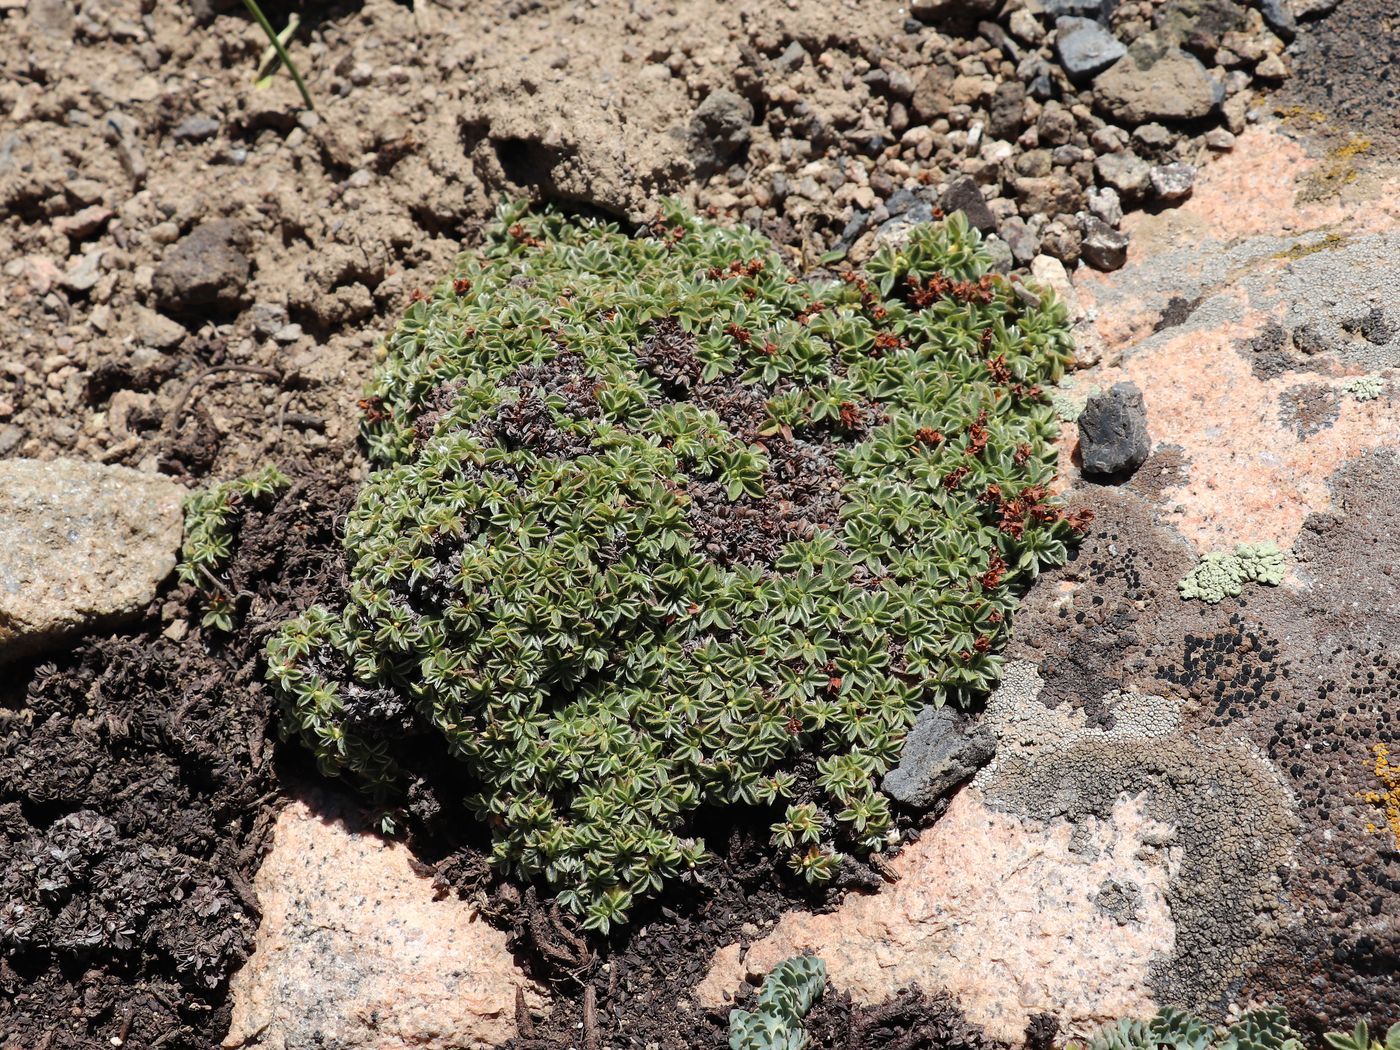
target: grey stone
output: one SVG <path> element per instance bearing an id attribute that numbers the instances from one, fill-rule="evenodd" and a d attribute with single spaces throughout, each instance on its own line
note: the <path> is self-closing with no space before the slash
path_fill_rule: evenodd
<path id="1" fill-rule="evenodd" d="M 749 141 L 754 114 L 752 104 L 746 99 L 728 90 L 720 89 L 710 93 L 696 109 L 692 126 L 692 155 L 699 173 L 712 172 L 722 166 Z"/>
<path id="2" fill-rule="evenodd" d="M 903 69 L 898 67 L 888 70 L 888 90 L 894 97 L 907 101 L 912 97 L 915 87 L 914 79 Z"/>
<path id="3" fill-rule="evenodd" d="M 139 344 L 161 350 L 168 350 L 178 345 L 187 336 L 187 330 L 175 321 L 149 309 L 138 307 L 134 327 L 136 338 Z"/>
<path id="4" fill-rule="evenodd" d="M 1211 78 L 1201 61 L 1170 42 L 1162 32 L 1144 34 L 1132 43 L 1126 55 L 1096 77 L 1093 83 L 1094 104 L 1120 124 L 1137 125 L 1156 120 L 1181 122 L 1208 116 L 1221 99 L 1221 89 Z"/>
<path id="5" fill-rule="evenodd" d="M 1119 382 L 1108 391 L 1090 396 L 1078 420 L 1081 463 L 1083 473 L 1088 476 L 1114 477 L 1132 472 L 1144 462 L 1150 451 L 1146 412 L 1142 393 L 1136 385 L 1128 382 Z"/>
<path id="6" fill-rule="evenodd" d="M 71 215 L 61 217 L 54 222 L 54 231 L 75 241 L 87 240 L 100 231 L 114 215 L 113 211 L 100 205 L 90 205 Z"/>
<path id="7" fill-rule="evenodd" d="M 1228 152 L 1234 149 L 1236 139 L 1235 135 L 1225 128 L 1213 128 L 1204 135 L 1204 141 L 1208 148 L 1217 152 Z"/>
<path id="8" fill-rule="evenodd" d="M 877 246 L 902 244 L 906 241 L 910 232 L 915 226 L 933 221 L 937 197 L 931 188 L 922 186 L 914 189 L 900 189 L 884 203 L 890 217 L 877 227 L 874 234 L 874 241 Z"/>
<path id="9" fill-rule="evenodd" d="M 1128 235 L 1117 230 L 1093 214 L 1083 215 L 1081 222 L 1082 238 L 1080 255 L 1089 265 L 1101 271 L 1113 271 L 1121 268 L 1126 261 L 1129 241 Z"/>
<path id="10" fill-rule="evenodd" d="M 1002 223 L 998 234 L 1008 245 L 1016 262 L 1021 265 L 1028 265 L 1040 252 L 1040 238 L 1020 216 L 1013 216 Z"/>
<path id="11" fill-rule="evenodd" d="M 983 246 L 991 260 L 992 270 L 1001 273 L 1009 273 L 1015 263 L 1014 255 L 1009 245 L 996 234 L 991 234 L 984 239 Z"/>
<path id="12" fill-rule="evenodd" d="M 203 142 L 213 137 L 218 133 L 220 126 L 219 122 L 211 118 L 195 116 L 185 119 L 173 128 L 171 133 L 173 138 L 178 141 L 189 142 Z"/>
<path id="13" fill-rule="evenodd" d="M 1077 224 L 1072 224 L 1062 219 L 1056 219 L 1046 224 L 1042 232 L 1042 252 L 1060 261 L 1066 266 L 1072 266 L 1080 259 L 1082 236 Z"/>
<path id="14" fill-rule="evenodd" d="M 254 330 L 259 336 L 270 337 L 288 323 L 288 313 L 286 307 L 279 303 L 270 303 L 260 302 L 253 305 L 248 312 Z"/>
<path id="15" fill-rule="evenodd" d="M 1277 54 L 1268 54 L 1254 68 L 1254 76 L 1262 81 L 1277 82 L 1285 79 L 1290 76 L 1291 72 L 1282 57 Z"/>
<path id="16" fill-rule="evenodd" d="M 0 462 L 0 662 L 41 651 L 63 637 L 133 615 L 147 605 L 174 568 L 183 532 L 183 487 L 170 479 L 125 468 L 61 459 L 46 461 L 15 459 Z"/>
<path id="17" fill-rule="evenodd" d="M 774 62 L 777 68 L 786 72 L 794 72 L 800 68 L 808 57 L 806 51 L 800 42 L 793 40 Z"/>
<path id="18" fill-rule="evenodd" d="M 881 67 L 874 67 L 861 77 L 862 82 L 876 94 L 887 93 L 889 86 L 889 73 Z"/>
<path id="19" fill-rule="evenodd" d="M 1296 18 L 1284 0 L 1257 0 L 1257 6 L 1267 27 L 1276 35 L 1285 41 L 1293 39 L 1297 30 Z"/>
<path id="20" fill-rule="evenodd" d="M 139 140 L 140 127 L 132 117 L 123 112 L 112 110 L 104 115 L 102 123 L 104 139 L 114 147 L 120 164 L 133 185 L 140 185 L 145 179 L 148 169 Z"/>
<path id="21" fill-rule="evenodd" d="M 1085 82 L 1123 57 L 1127 51 L 1126 46 L 1096 21 L 1081 17 L 1060 17 L 1056 23 L 1056 55 L 1072 82 L 1079 83 Z"/>
<path id="22" fill-rule="evenodd" d="M 1111 11 L 1116 5 L 1116 0 L 1042 0 L 1041 6 L 1045 14 L 1056 18 L 1064 16 L 1081 16 L 1106 21 Z"/>
<path id="23" fill-rule="evenodd" d="M 997 86 L 989 107 L 986 132 L 993 139 L 1013 139 L 1020 134 L 1024 121 L 1026 90 L 1019 80 L 1007 80 Z"/>
<path id="24" fill-rule="evenodd" d="M 0 456 L 7 455 L 17 447 L 25 436 L 26 432 L 22 427 L 11 423 L 0 424 Z"/>
<path id="25" fill-rule="evenodd" d="M 1094 131 L 1090 137 L 1090 144 L 1096 152 L 1102 154 L 1118 152 L 1126 148 L 1130 137 L 1126 130 L 1109 123 Z"/>
<path id="26" fill-rule="evenodd" d="M 975 180 L 968 176 L 961 176 L 949 185 L 940 200 L 940 206 L 946 214 L 961 210 L 972 227 L 985 234 L 993 232 L 997 226 L 996 218 L 989 209 Z"/>
<path id="27" fill-rule="evenodd" d="M 246 229 L 235 220 L 220 219 L 201 224 L 171 246 L 165 253 L 154 274 L 153 286 L 159 306 L 174 312 L 186 312 L 206 306 L 233 307 L 241 304 L 250 276 L 251 264 L 247 251 L 249 240 Z"/>
<path id="28" fill-rule="evenodd" d="M 1190 196 L 1194 186 L 1195 167 L 1182 161 L 1151 168 L 1149 179 L 1154 195 L 1157 199 L 1170 202 L 1178 201 Z"/>
<path id="29" fill-rule="evenodd" d="M 991 731 L 955 708 L 926 706 L 919 713 L 906 739 L 899 764 L 887 773 L 882 782 L 882 789 L 897 801 L 913 808 L 926 809 L 959 784 L 974 775 L 995 754 L 996 740 Z"/>
<path id="30" fill-rule="evenodd" d="M 101 262 L 104 253 L 102 249 L 93 249 L 69 264 L 62 279 L 63 286 L 70 291 L 77 293 L 86 293 L 95 286 L 101 275 Z"/>
<path id="31" fill-rule="evenodd" d="M 1289 9 L 1296 19 L 1312 18 L 1329 13 L 1337 7 L 1340 0 L 1286 0 Z"/>
<path id="32" fill-rule="evenodd" d="M 1045 177 L 1019 177 L 1013 180 L 1013 188 L 1021 207 L 1022 214 L 1028 216 L 1035 214 L 1056 215 L 1077 212 L 1084 204 L 1082 187 L 1076 179 L 1064 172 L 1055 172 Z"/>
<path id="33" fill-rule="evenodd" d="M 1100 181 L 1116 190 L 1125 202 L 1131 203 L 1143 198 L 1149 186 L 1151 165 L 1132 152 L 1102 154 L 1095 162 L 1095 170 Z"/>
<path id="34" fill-rule="evenodd" d="M 1121 224 L 1123 212 L 1118 192 L 1111 187 L 1099 187 L 1088 190 L 1087 201 L 1091 214 L 1110 226 L 1116 228 Z"/>
<path id="35" fill-rule="evenodd" d="M 1157 156 L 1171 149 L 1176 142 L 1176 136 L 1160 123 L 1151 122 L 1134 129 L 1131 136 L 1132 143 L 1139 153 L 1149 156 Z"/>

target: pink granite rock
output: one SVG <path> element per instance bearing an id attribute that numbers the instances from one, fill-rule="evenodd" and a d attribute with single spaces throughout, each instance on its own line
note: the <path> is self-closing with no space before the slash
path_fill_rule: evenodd
<path id="1" fill-rule="evenodd" d="M 232 1023 L 224 1047 L 276 1050 L 388 1050 L 411 1046 L 426 1050 L 491 1047 L 515 1035 L 514 1005 L 517 987 L 525 987 L 528 1001 L 536 1007 L 542 1000 L 507 950 L 505 934 L 487 924 L 470 904 L 451 897 L 437 901 L 431 882 L 412 871 L 408 850 L 297 801 L 279 816 L 272 848 L 254 882 L 263 914 L 255 953 L 231 981 Z"/>
<path id="2" fill-rule="evenodd" d="M 834 913 L 787 913 L 771 933 L 743 952 L 737 944 L 721 949 L 697 994 L 703 1005 L 717 1006 L 749 976 L 760 976 L 784 958 L 811 948 L 825 960 L 832 984 L 862 1002 L 877 1003 L 915 982 L 926 990 L 944 988 L 953 994 L 970 1021 L 983 1025 L 991 1037 L 1018 1044 L 1033 1013 L 1058 1014 L 1070 1036 L 1083 1036 L 1116 1017 L 1151 1014 L 1156 1008 L 1148 987 L 1148 970 L 1155 953 L 1170 953 L 1175 933 L 1165 894 L 1173 863 L 1169 852 L 1152 846 L 1170 836 L 1168 828 L 1143 816 L 1137 800 L 1120 800 L 1109 821 L 1091 821 L 1078 832 L 1066 819 L 1043 823 L 988 808 L 975 787 L 960 792 L 939 821 L 891 862 L 901 880 L 880 895 L 850 897 Z M 1106 911 L 1101 889 L 1108 883 L 1134 886 L 1136 897 L 1128 915 Z"/>
<path id="3" fill-rule="evenodd" d="M 1194 196 L 1180 207 L 1158 214 L 1136 213 L 1124 222 L 1134 244 L 1128 265 L 1113 273 L 1078 272 L 1075 291 L 1092 321 L 1092 341 L 1104 364 L 1075 374 L 1075 388 L 1085 392 L 1126 380 L 1140 387 L 1150 408 L 1148 423 L 1156 447 L 1173 447 L 1183 462 L 1180 482 L 1162 493 L 1173 526 L 1203 552 L 1243 541 L 1292 545 L 1306 516 L 1329 506 L 1328 478 L 1340 464 L 1370 449 L 1400 443 L 1400 426 L 1390 394 L 1367 399 L 1349 395 L 1358 376 L 1384 376 L 1393 347 L 1370 347 L 1358 336 L 1336 352 L 1308 356 L 1289 342 L 1301 324 L 1389 302 L 1400 238 L 1400 189 L 1385 168 L 1342 170 L 1337 156 L 1312 156 L 1278 130 L 1260 126 L 1241 135 L 1238 149 L 1201 167 Z M 1062 436 L 1062 472 L 1070 472 L 1075 429 L 1070 425 Z M 1273 339 L 1279 349 L 1255 351 Z M 1273 368 L 1260 354 L 1273 354 Z"/>

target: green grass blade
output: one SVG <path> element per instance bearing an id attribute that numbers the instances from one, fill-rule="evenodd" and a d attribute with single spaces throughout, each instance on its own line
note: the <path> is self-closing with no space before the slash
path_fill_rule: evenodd
<path id="1" fill-rule="evenodd" d="M 315 107 L 304 81 L 279 36 L 270 23 L 255 0 L 243 0 L 245 6 L 263 30 L 281 61 L 289 71 L 308 109 L 315 111 Z"/>

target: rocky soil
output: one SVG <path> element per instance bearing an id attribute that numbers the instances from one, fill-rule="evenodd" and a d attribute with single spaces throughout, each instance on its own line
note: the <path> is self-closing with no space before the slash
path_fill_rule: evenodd
<path id="1" fill-rule="evenodd" d="M 317 103 L 308 113 L 284 74 L 253 88 L 264 40 L 238 4 L 215 0 L 0 0 L 0 658 L 9 659 L 0 708 L 0 1047 L 215 1046 L 333 1046 L 720 1047 L 729 999 L 749 995 L 745 978 L 795 946 L 828 947 L 834 989 L 811 1023 L 819 1047 L 979 1047 L 1081 1033 L 1112 1013 L 1190 1001 L 1211 1012 L 1281 998 L 1308 1029 L 1400 1019 L 1400 853 L 1365 828 L 1370 746 L 1397 742 L 1392 506 L 1400 316 L 1394 314 L 1396 97 L 1384 71 L 1400 40 L 1388 0 L 914 0 L 790 0 L 760 7 L 688 1 L 307 4 L 293 51 Z M 477 844 L 434 831 L 405 848 L 370 837 L 352 804 L 303 788 L 315 775 L 276 747 L 256 655 L 270 627 L 336 585 L 335 521 L 365 460 L 355 443 L 360 392 L 379 339 L 415 289 L 434 281 L 505 196 L 524 195 L 635 222 L 665 193 L 770 234 L 798 264 L 864 256 L 907 224 L 960 208 L 1009 264 L 1027 265 L 1074 297 L 1081 370 L 1062 388 L 1065 486 L 1100 519 L 1078 559 L 1037 586 L 1018 632 L 1016 709 L 1034 716 L 1034 737 L 992 708 L 979 722 L 930 727 L 901 792 L 909 844 L 891 869 L 900 881 L 811 898 L 763 865 L 754 828 L 735 831 L 713 880 L 608 945 L 586 945 L 536 899 L 484 876 Z M 250 615 L 233 642 L 200 629 L 193 594 L 169 580 L 178 492 L 268 462 L 298 479 L 270 512 L 251 516 L 228 574 Z M 1286 551 L 1286 581 L 1212 605 L 1182 602 L 1176 584 L 1204 553 L 1267 540 Z"/>

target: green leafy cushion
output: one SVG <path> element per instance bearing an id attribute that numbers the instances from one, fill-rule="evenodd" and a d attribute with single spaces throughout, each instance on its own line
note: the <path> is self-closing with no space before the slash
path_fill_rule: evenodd
<path id="1" fill-rule="evenodd" d="M 702 804 L 787 807 L 773 834 L 795 869 L 816 881 L 833 875 L 841 848 L 883 849 L 893 822 L 876 780 L 894 761 L 919 706 L 978 696 L 994 683 L 1017 594 L 1042 566 L 1064 559 L 1072 526 L 1050 497 L 1056 424 L 1039 386 L 1057 379 L 1070 353 L 1064 311 L 1051 296 L 989 273 L 989 261 L 961 217 L 915 231 L 906 246 L 835 282 L 800 282 L 755 233 L 705 224 L 676 210 L 643 234 L 507 208 L 481 253 L 462 256 L 452 277 L 411 307 L 391 337 L 363 410 L 375 470 L 346 524 L 350 602 L 342 609 L 315 608 L 285 626 L 269 647 L 269 673 L 285 702 L 285 728 L 313 749 L 326 772 L 351 774 L 385 798 L 403 786 L 424 737 L 440 738 L 479 786 L 471 804 L 493 830 L 495 863 L 529 878 L 541 876 L 595 929 L 621 921 L 634 900 L 703 860 L 704 845 L 687 833 L 686 816 Z"/>

